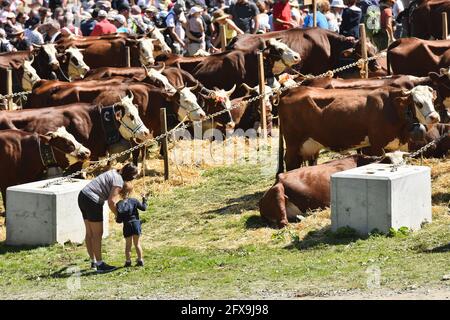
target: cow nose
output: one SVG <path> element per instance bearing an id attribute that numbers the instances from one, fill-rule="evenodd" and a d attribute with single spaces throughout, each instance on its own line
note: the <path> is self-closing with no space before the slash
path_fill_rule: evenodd
<path id="1" fill-rule="evenodd" d="M 295 62 L 299 62 L 300 60 L 300 56 L 297 54 L 296 53 L 293 57 L 293 58 Z"/>
<path id="2" fill-rule="evenodd" d="M 50 63 L 52 70 L 57 70 L 59 66 L 59 63 L 56 61 Z"/>
<path id="3" fill-rule="evenodd" d="M 439 123 L 440 121 L 440 117 L 438 113 L 437 112 L 433 112 L 427 117 L 430 124 L 432 124 Z"/>

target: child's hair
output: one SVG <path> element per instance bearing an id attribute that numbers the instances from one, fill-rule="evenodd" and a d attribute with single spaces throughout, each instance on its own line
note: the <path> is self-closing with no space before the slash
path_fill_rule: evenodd
<path id="1" fill-rule="evenodd" d="M 131 181 L 125 181 L 122 188 L 120 192 L 120 194 L 124 199 L 128 197 L 133 190 L 133 183 L 132 185 Z"/>

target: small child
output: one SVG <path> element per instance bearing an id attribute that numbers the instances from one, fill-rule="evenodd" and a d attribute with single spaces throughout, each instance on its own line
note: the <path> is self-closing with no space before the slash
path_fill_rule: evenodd
<path id="1" fill-rule="evenodd" d="M 126 261 L 124 267 L 131 267 L 131 247 L 133 241 L 138 258 L 136 266 L 144 266 L 142 250 L 140 242 L 141 228 L 141 222 L 139 219 L 139 214 L 138 209 L 144 212 L 147 208 L 147 197 L 143 195 L 142 203 L 134 198 L 128 198 L 133 189 L 131 182 L 125 182 L 121 191 L 122 200 L 119 201 L 116 205 L 117 212 L 116 221 L 118 223 L 123 223 L 123 234 L 126 241 L 125 253 Z"/>

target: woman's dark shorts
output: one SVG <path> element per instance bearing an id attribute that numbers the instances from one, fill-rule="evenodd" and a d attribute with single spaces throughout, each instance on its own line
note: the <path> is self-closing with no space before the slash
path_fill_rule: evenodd
<path id="1" fill-rule="evenodd" d="M 124 222 L 123 228 L 123 232 L 124 238 L 127 238 L 133 235 L 141 235 L 141 222 L 138 220 L 132 220 L 134 221 Z"/>
<path id="2" fill-rule="evenodd" d="M 83 216 L 83 219 L 92 222 L 102 222 L 103 220 L 103 205 L 97 203 L 93 201 L 80 191 L 78 198 L 78 204 Z"/>

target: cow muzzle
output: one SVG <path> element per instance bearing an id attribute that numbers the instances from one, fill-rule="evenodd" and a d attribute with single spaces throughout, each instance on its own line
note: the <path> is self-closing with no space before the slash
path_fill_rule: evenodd
<path id="1" fill-rule="evenodd" d="M 440 115 L 435 111 L 432 112 L 426 116 L 426 120 L 427 124 L 431 124 L 429 125 L 435 124 L 440 122 Z"/>

